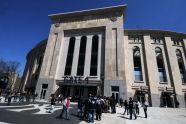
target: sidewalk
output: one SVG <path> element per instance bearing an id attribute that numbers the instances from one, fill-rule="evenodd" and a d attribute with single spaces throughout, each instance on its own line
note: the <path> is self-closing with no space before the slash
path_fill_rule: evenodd
<path id="1" fill-rule="evenodd" d="M 148 114 L 148 118 L 144 118 L 144 113 L 142 108 L 140 108 L 140 114 L 136 116 L 138 116 L 139 117 L 135 120 L 134 121 L 134 116 L 132 120 L 129 120 L 129 115 L 122 115 L 124 110 L 123 108 L 117 107 L 116 110 L 116 114 L 107 113 L 103 113 L 101 121 L 97 121 L 95 120 L 94 124 L 185 124 L 186 122 L 186 109 L 165 108 L 153 107 L 149 107 L 147 112 Z M 86 122 L 81 122 L 78 124 L 86 124 Z"/>

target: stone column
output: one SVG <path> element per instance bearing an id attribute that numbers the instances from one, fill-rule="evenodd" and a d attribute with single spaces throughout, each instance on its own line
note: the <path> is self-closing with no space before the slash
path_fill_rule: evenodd
<path id="1" fill-rule="evenodd" d="M 186 38 L 184 38 L 183 41 L 183 46 L 184 54 L 186 57 Z"/>
<path id="2" fill-rule="evenodd" d="M 59 28 L 57 28 L 53 25 L 52 24 L 47 44 L 43 61 L 39 78 L 37 84 L 36 88 L 36 92 L 40 94 L 41 90 L 42 84 L 48 84 L 48 89 L 47 87 L 46 95 L 45 99 L 48 99 L 50 95 L 50 94 L 55 93 L 56 89 L 57 91 L 58 86 L 56 85 L 56 81 L 55 77 L 56 77 L 57 66 L 59 63 L 58 64 L 59 54 L 61 49 L 61 45 L 63 40 L 63 30 L 62 30 Z"/>
<path id="3" fill-rule="evenodd" d="M 113 36 L 112 36 L 114 32 L 112 32 L 112 28 L 108 27 L 106 27 L 106 37 L 105 41 L 106 39 L 105 44 L 105 80 L 114 80 L 116 77 L 116 59 L 115 57 L 116 53 L 115 55 L 116 49 L 115 49 L 116 47 L 116 42 L 115 42 L 111 39 L 113 39 Z"/>
<path id="4" fill-rule="evenodd" d="M 180 77 L 181 77 L 180 74 L 179 68 L 176 55 L 176 51 L 174 50 L 176 50 L 173 46 L 172 47 L 173 43 L 171 39 L 171 37 L 165 37 L 165 41 L 167 50 L 168 58 L 170 64 L 170 68 L 171 74 L 170 76 L 172 76 L 172 82 L 174 85 L 174 87 L 176 94 L 177 99 L 180 104 L 180 107 L 184 107 L 184 99 L 182 89 L 182 81 Z"/>
<path id="5" fill-rule="evenodd" d="M 144 37 L 144 48 L 145 53 L 144 53 L 146 61 L 146 68 L 147 72 L 148 76 L 147 74 L 148 79 L 147 80 L 147 84 L 149 84 L 150 92 L 149 94 L 151 98 L 151 103 L 153 107 L 157 107 L 160 106 L 160 95 L 159 97 L 158 92 L 159 76 L 157 66 L 156 60 L 156 56 L 155 51 L 151 46 L 151 39 L 149 35 L 145 34 Z"/>
<path id="6" fill-rule="evenodd" d="M 132 84 L 133 84 L 135 79 L 134 78 L 134 71 L 133 56 L 133 52 L 132 47 L 134 47 L 130 44 L 128 43 L 131 42 L 127 39 L 129 39 L 128 34 L 125 34 L 124 39 L 124 44 L 125 48 L 124 50 L 125 56 L 125 60 L 124 58 L 125 62 L 125 70 L 127 70 L 125 73 L 126 81 L 127 89 L 126 87 L 127 91 L 127 97 L 125 98 L 129 99 L 128 98 L 133 96 L 134 94 L 134 90 L 132 90 Z"/>
<path id="7" fill-rule="evenodd" d="M 91 56 L 92 42 L 92 36 L 87 36 L 87 40 L 86 49 L 85 61 L 84 74 L 85 77 L 90 75 L 90 66 L 91 62 L 90 64 L 91 60 Z"/>
<path id="8" fill-rule="evenodd" d="M 53 34 L 52 32 L 49 36 L 49 38 L 46 49 L 45 54 L 45 56 L 43 60 L 41 72 L 41 76 L 47 76 L 51 75 L 51 67 L 52 69 L 51 65 L 52 67 L 53 56 L 56 45 L 58 34 L 56 33 Z"/>
<path id="9" fill-rule="evenodd" d="M 126 98 L 126 84 L 124 76 L 125 75 L 124 72 L 125 68 L 124 67 L 124 38 L 123 29 L 123 25 L 124 24 L 119 22 L 121 21 L 123 22 L 123 20 L 118 18 L 119 19 L 115 22 L 111 22 L 110 25 L 107 25 L 105 31 L 105 71 L 104 90 L 104 95 L 109 96 L 111 96 L 112 95 L 111 86 L 119 86 L 120 90 L 119 89 L 120 93 L 119 96 L 123 98 Z"/>
<path id="10" fill-rule="evenodd" d="M 182 52 L 182 56 L 185 69 L 186 71 L 186 39 L 183 39 L 183 51 L 180 52 Z"/>
<path id="11" fill-rule="evenodd" d="M 72 66 L 71 76 L 76 76 L 77 75 L 77 71 L 79 56 L 80 47 L 80 43 L 81 37 L 79 36 L 77 37 L 76 37 L 74 51 L 73 57 Z"/>
<path id="12" fill-rule="evenodd" d="M 98 48 L 98 62 L 97 73 L 99 80 L 100 78 L 101 64 L 101 51 L 102 45 L 101 47 L 102 43 L 102 34 L 99 35 Z"/>
<path id="13" fill-rule="evenodd" d="M 57 71 L 56 78 L 59 79 L 63 79 L 61 78 L 65 75 L 64 74 L 66 64 L 68 51 L 70 39 L 70 37 L 64 37 L 62 43 L 63 41 L 61 48 L 59 56 L 58 67 L 57 65 L 57 69 L 56 73 Z"/>

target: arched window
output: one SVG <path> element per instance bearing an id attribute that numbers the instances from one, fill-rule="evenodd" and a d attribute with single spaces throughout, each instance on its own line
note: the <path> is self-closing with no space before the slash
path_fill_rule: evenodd
<path id="1" fill-rule="evenodd" d="M 75 43 L 75 37 L 71 37 L 69 43 L 68 51 L 67 56 L 66 62 L 65 71 L 64 75 L 71 75 L 72 64 L 73 60 L 74 49 Z"/>
<path id="2" fill-rule="evenodd" d="M 141 65 L 141 61 L 140 48 L 136 46 L 134 46 L 133 49 L 133 53 L 134 67 L 134 72 L 135 80 L 138 81 L 143 81 L 143 78 Z"/>
<path id="3" fill-rule="evenodd" d="M 91 59 L 90 72 L 90 76 L 96 76 L 97 75 L 97 71 L 98 59 L 98 44 L 99 38 L 96 34 L 95 36 L 93 36 L 92 40 L 92 44 Z"/>
<path id="4" fill-rule="evenodd" d="M 164 63 L 163 56 L 161 48 L 157 47 L 155 49 L 157 64 L 158 70 L 160 82 L 167 82 L 167 80 L 165 68 Z"/>
<path id="5" fill-rule="evenodd" d="M 182 79 L 182 83 L 186 83 L 186 78 L 185 71 L 185 67 L 183 61 L 182 55 L 180 50 L 177 49 L 176 52 L 177 59 L 179 67 L 181 79 Z"/>
<path id="6" fill-rule="evenodd" d="M 85 36 L 84 35 L 81 39 L 80 46 L 79 55 L 78 66 L 77 71 L 77 75 L 81 75 L 80 76 L 84 75 L 84 71 L 85 57 L 86 49 L 87 37 Z"/>

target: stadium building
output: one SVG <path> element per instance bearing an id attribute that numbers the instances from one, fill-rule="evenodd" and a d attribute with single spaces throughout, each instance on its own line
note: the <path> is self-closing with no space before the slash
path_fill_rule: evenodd
<path id="1" fill-rule="evenodd" d="M 48 99 L 50 95 L 54 93 L 58 94 L 87 97 L 89 93 L 96 95 L 110 96 L 114 95 L 116 99 L 122 98 L 127 99 L 130 97 L 140 101 L 148 100 L 151 106 L 184 107 L 186 106 L 186 40 L 186 34 L 169 31 L 157 30 L 134 30 L 124 29 L 126 5 L 121 5 L 120 6 L 116 6 L 80 11 L 66 13 L 62 13 L 49 15 L 52 22 L 48 39 L 42 41 L 29 52 L 27 56 L 27 61 L 22 80 L 22 90 L 29 92 L 38 92 L 38 99 Z"/>

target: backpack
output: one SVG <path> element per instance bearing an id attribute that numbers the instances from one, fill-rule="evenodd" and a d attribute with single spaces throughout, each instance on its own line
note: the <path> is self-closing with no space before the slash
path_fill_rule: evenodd
<path id="1" fill-rule="evenodd" d="M 129 109 L 133 109 L 134 105 L 133 107 L 133 101 L 129 101 Z"/>
<path id="2" fill-rule="evenodd" d="M 97 99 L 93 98 L 91 100 L 91 109 L 95 109 L 96 107 L 96 100 Z"/>
<path id="3" fill-rule="evenodd" d="M 98 108 L 102 108 L 103 107 L 103 103 L 101 99 L 98 99 L 96 102 L 96 107 Z"/>

